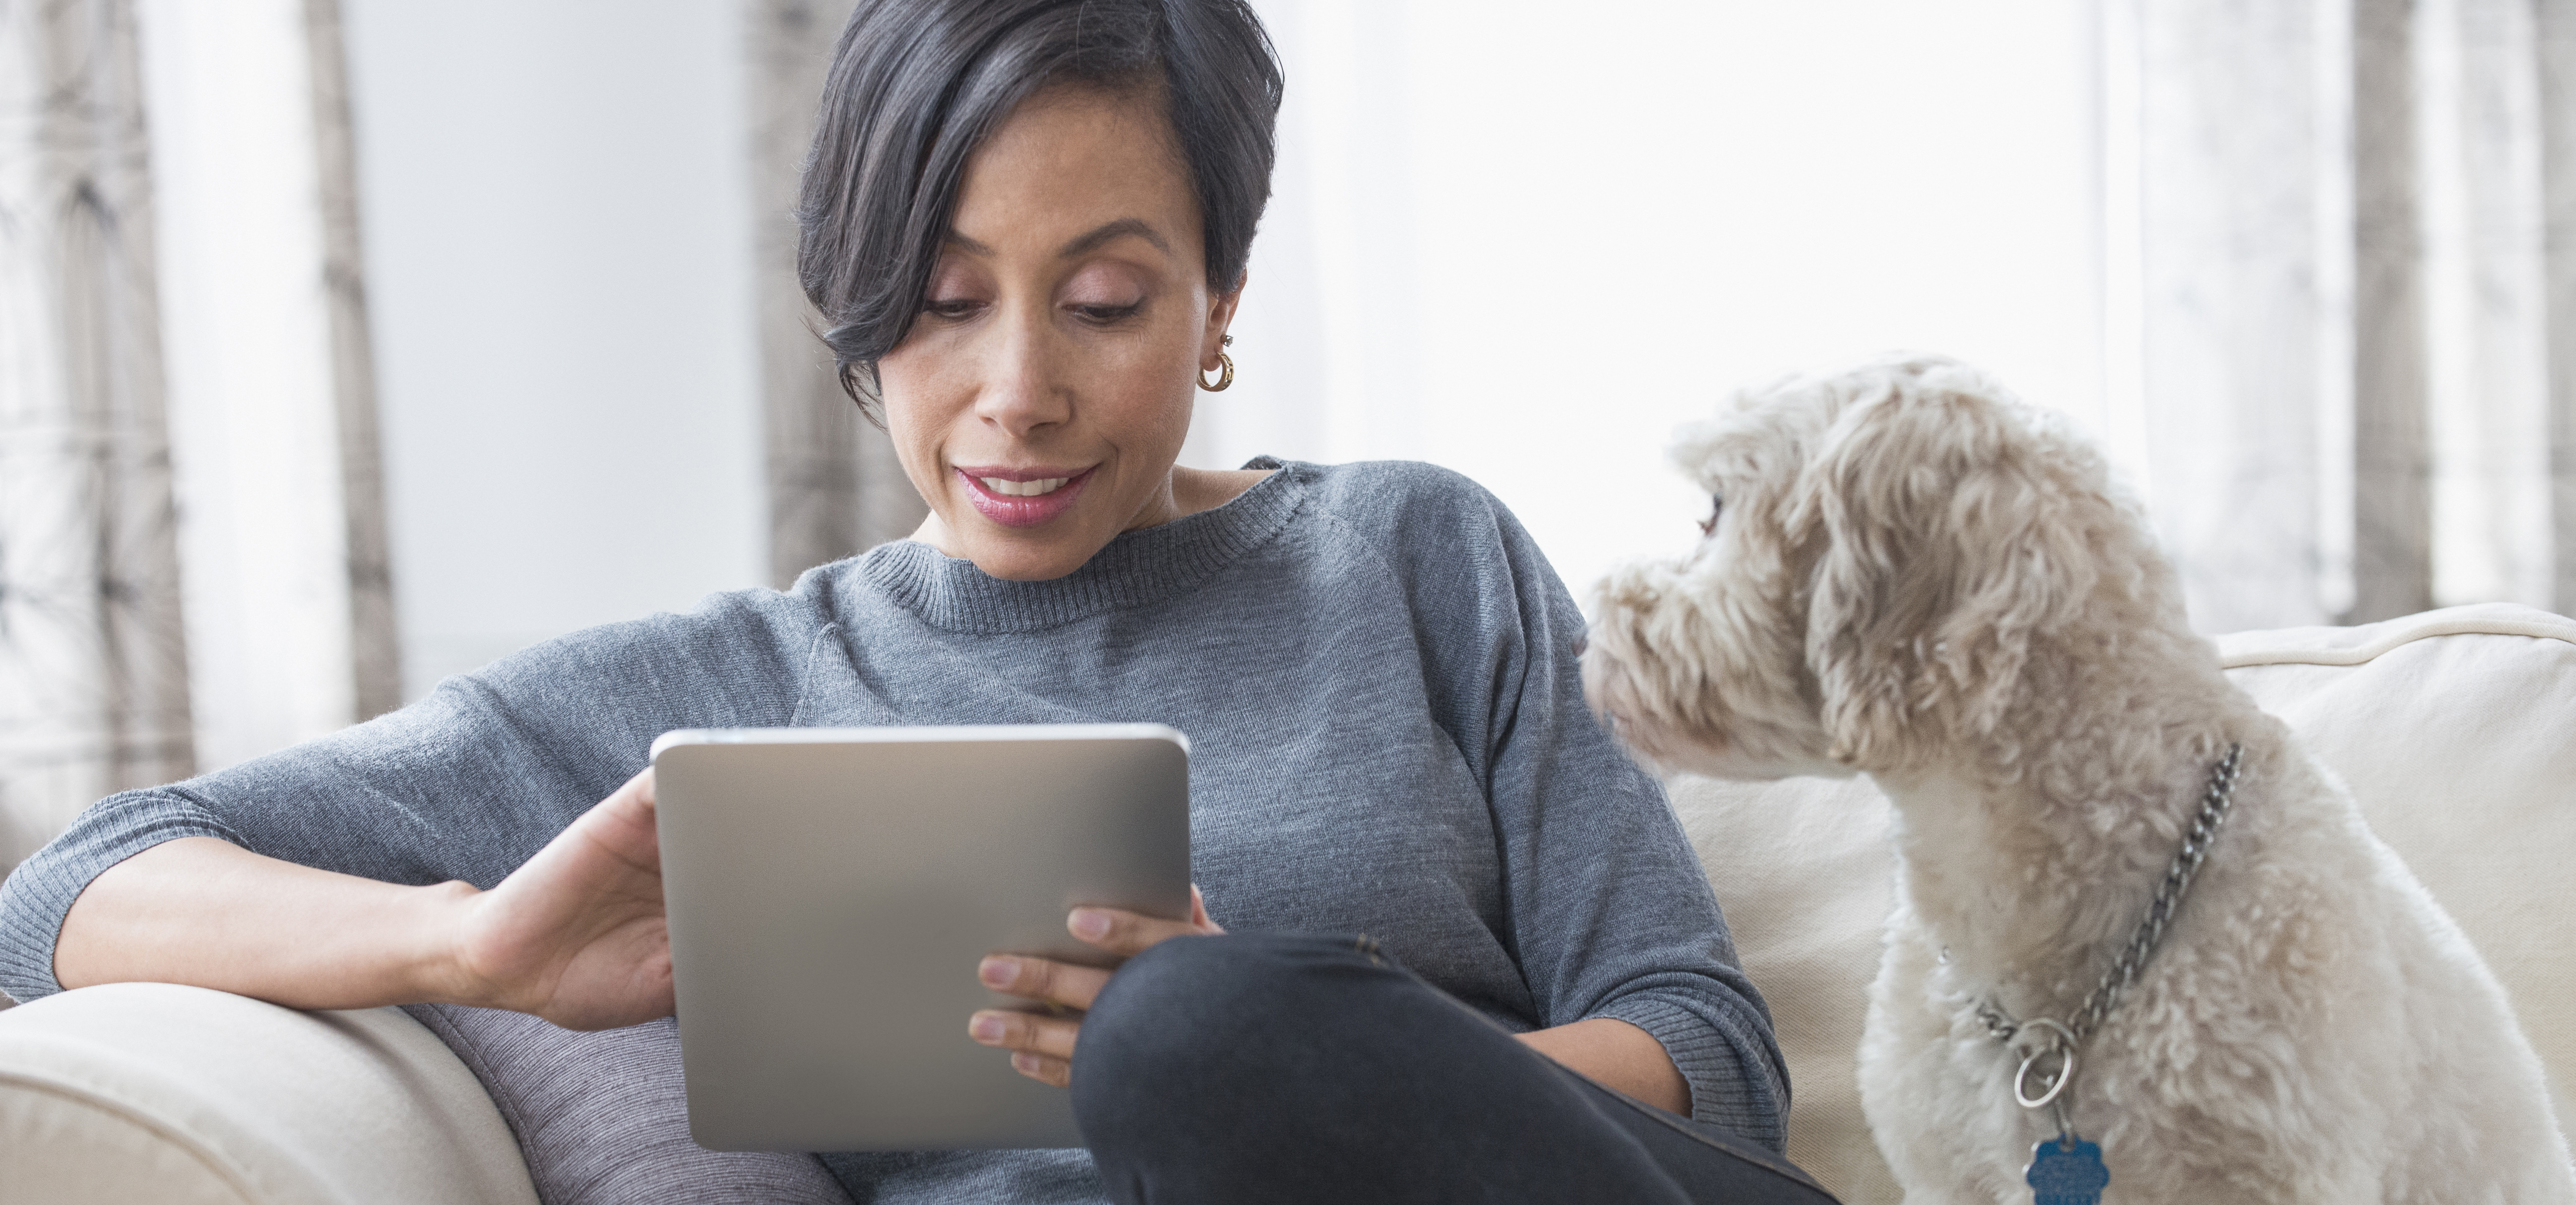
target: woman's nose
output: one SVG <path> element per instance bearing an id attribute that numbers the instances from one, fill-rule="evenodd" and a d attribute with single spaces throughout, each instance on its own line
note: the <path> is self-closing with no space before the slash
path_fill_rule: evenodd
<path id="1" fill-rule="evenodd" d="M 1056 364 L 1057 350 L 1047 331 L 1024 322 L 1007 324 L 995 333 L 997 344 L 985 361 L 985 378 L 978 392 L 977 411 L 981 418 L 996 424 L 1015 437 L 1023 437 L 1043 427 L 1064 422 L 1071 417 L 1071 397 Z"/>

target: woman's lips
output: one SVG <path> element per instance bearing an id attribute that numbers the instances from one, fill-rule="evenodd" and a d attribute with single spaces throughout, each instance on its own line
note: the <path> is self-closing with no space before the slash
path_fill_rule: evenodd
<path id="1" fill-rule="evenodd" d="M 1007 527 L 1026 527 L 1044 523 L 1064 513 L 1086 486 L 1093 469 L 1074 472 L 1054 470 L 1028 471 L 1006 471 L 987 468 L 979 472 L 961 467 L 954 470 L 965 484 L 970 502 L 987 519 Z M 1065 483 L 1047 494 L 1031 496 L 1001 494 L 986 485 L 982 478 L 988 476 L 1016 480 L 1040 480 L 1057 477 L 1066 478 Z"/>

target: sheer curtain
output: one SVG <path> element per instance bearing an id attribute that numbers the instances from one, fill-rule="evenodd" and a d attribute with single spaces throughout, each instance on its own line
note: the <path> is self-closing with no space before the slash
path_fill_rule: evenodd
<path id="1" fill-rule="evenodd" d="M 1233 390 L 1201 396 L 1186 463 L 1227 466 L 1259 451 L 1326 461 L 1410 456 L 1457 468 L 1496 492 L 1531 530 L 1578 596 L 1617 560 L 1686 549 L 1708 505 L 1664 461 L 1674 426 L 1710 413 L 1731 385 L 1898 347 L 1947 351 L 1986 365 L 2031 398 L 2103 427 L 2094 117 L 2084 9 L 2068 0 L 1997 0 L 1968 6 L 1856 0 L 1822 4 L 1639 2 L 1581 8 L 1513 0 L 1484 4 L 1280 0 L 1258 4 L 1285 61 L 1288 86 L 1274 199 L 1254 248 L 1234 356 L 1241 370 Z"/>
<path id="2" fill-rule="evenodd" d="M 1399 0 L 1276 0 L 1260 5 L 1289 68 L 1278 190 L 1253 256 L 1232 392 L 1202 396 L 1191 463 L 1231 463 L 1260 450 L 1319 459 L 1418 456 L 1467 471 L 1512 504 L 1577 591 L 1622 557 L 1677 552 L 1701 506 L 1660 461 L 1669 431 L 1745 380 L 1898 347 L 1948 352 L 1984 365 L 2033 402 L 2064 410 L 2101 439 L 2182 566 L 2196 625 L 2211 632 L 2376 618 L 2482 599 L 2576 610 L 2576 64 L 2576 4 L 2566 0 L 2002 0 L 1971 6 L 1852 0 L 1813 4 L 1639 2 L 1584 11 L 1507 0 L 1475 10 Z"/>
<path id="3" fill-rule="evenodd" d="M 153 219 L 133 9 L 115 0 L 43 3 L 0 1 L 0 866 L 15 864 L 85 804 L 110 790 L 178 778 L 193 762 L 155 285 Z"/>
<path id="4" fill-rule="evenodd" d="M 2277 5 L 2112 0 L 2104 7 L 2112 379 L 2142 398 L 2150 492 L 2164 537 L 2182 562 L 2196 620 L 2208 630 L 2374 620 L 2455 602 L 2500 601 L 2576 610 L 2576 328 L 2576 197 L 2569 150 L 2576 145 L 2576 6 L 2561 0 L 2339 0 Z"/>
<path id="5" fill-rule="evenodd" d="M 399 692 L 374 417 L 373 376 L 357 240 L 335 0 L 240 0 L 217 9 L 185 0 L 0 0 L 0 866 L 14 864 L 90 802 L 117 789 L 165 782 L 332 730 L 392 706 Z"/>
<path id="6" fill-rule="evenodd" d="M 160 238 L 160 288 L 179 512 L 179 545 L 199 759 L 207 769 L 228 764 L 391 710 L 401 696 L 375 394 L 338 0 L 138 0 Z"/>
<path id="7" fill-rule="evenodd" d="M 793 215 L 829 54 L 855 0 L 753 0 L 746 8 L 753 139 L 751 184 L 759 305 L 762 410 L 770 584 L 784 589 L 805 569 L 908 534 L 918 526 L 927 509 L 904 475 L 884 434 L 864 420 L 837 382 L 831 358 L 819 341 L 795 272 L 796 226 Z"/>

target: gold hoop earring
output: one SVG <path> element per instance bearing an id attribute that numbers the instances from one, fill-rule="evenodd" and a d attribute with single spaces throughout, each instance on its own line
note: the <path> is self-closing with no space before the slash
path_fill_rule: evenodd
<path id="1" fill-rule="evenodd" d="M 1220 392 L 1230 387 L 1234 379 L 1235 369 L 1230 357 L 1221 350 L 1219 354 L 1221 369 L 1219 377 L 1214 384 L 1209 384 L 1203 375 L 1198 378 L 1198 385 L 1204 390 L 1210 392 Z M 1231 335 L 1221 336 L 1221 347 L 1230 345 L 1233 341 Z"/>

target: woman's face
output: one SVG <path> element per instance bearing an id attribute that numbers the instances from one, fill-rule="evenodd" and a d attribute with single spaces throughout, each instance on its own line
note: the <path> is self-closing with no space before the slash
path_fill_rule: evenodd
<path id="1" fill-rule="evenodd" d="M 1190 421 L 1198 371 L 1211 370 L 1237 295 L 1212 295 L 1205 277 L 1200 212 L 1152 94 L 1125 98 L 1083 87 L 1043 91 L 1016 109 L 969 160 L 943 255 L 934 271 L 924 308 L 902 342 L 877 364 L 887 424 L 905 471 L 932 511 L 916 538 L 1007 579 L 1047 579 L 1072 572 L 1120 532 L 1176 519 L 1173 470 Z"/>

